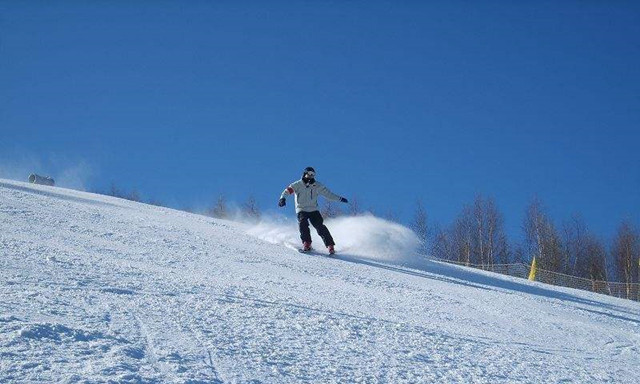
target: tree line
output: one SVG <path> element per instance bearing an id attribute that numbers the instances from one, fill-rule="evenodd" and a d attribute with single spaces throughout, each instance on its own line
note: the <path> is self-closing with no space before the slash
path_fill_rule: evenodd
<path id="1" fill-rule="evenodd" d="M 492 198 L 478 195 L 473 202 L 464 206 L 451 225 L 441 228 L 427 226 L 427 217 L 422 204 L 418 204 L 411 226 L 425 245 L 423 249 L 434 257 L 489 268 L 493 265 L 523 262 L 529 263 L 535 258 L 539 269 L 599 281 L 617 281 L 625 284 L 630 294 L 633 285 L 640 282 L 640 232 L 628 219 L 620 223 L 613 239 L 607 246 L 604 240 L 590 230 L 583 218 L 579 215 L 574 215 L 559 227 L 554 222 L 539 199 L 533 199 L 526 209 L 522 225 L 523 239 L 520 243 L 510 241 L 505 232 L 503 215 Z"/>

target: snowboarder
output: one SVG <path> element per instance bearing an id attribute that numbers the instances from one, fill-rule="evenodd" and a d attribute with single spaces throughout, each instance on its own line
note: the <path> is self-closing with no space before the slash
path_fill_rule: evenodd
<path id="1" fill-rule="evenodd" d="M 315 180 L 315 170 L 311 167 L 305 168 L 301 179 L 289 185 L 282 193 L 278 205 L 283 208 L 286 204 L 286 199 L 288 195 L 295 194 L 296 211 L 299 225 L 300 235 L 303 245 L 302 251 L 310 251 L 312 241 L 309 226 L 309 221 L 311 222 L 331 254 L 335 253 L 334 247 L 335 243 L 327 227 L 324 225 L 322 216 L 318 209 L 317 197 L 321 195 L 330 200 L 348 203 L 347 199 L 335 194 L 322 184 Z"/>

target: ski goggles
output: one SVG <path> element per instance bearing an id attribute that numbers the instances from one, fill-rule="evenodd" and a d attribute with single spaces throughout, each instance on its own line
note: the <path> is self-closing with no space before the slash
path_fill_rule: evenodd
<path id="1" fill-rule="evenodd" d="M 308 171 L 304 173 L 308 176 L 306 177 L 313 178 L 315 177 L 315 172 L 313 171 Z"/>

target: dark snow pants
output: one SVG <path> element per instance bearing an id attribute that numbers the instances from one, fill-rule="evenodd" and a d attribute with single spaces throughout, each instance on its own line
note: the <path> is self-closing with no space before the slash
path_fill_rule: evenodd
<path id="1" fill-rule="evenodd" d="M 319 211 L 315 211 L 311 212 L 300 212 L 297 214 L 299 226 L 301 241 L 311 243 L 311 236 L 309 226 L 309 221 L 311 222 L 326 246 L 335 245 L 334 241 L 327 227 L 323 223 L 323 219 Z"/>

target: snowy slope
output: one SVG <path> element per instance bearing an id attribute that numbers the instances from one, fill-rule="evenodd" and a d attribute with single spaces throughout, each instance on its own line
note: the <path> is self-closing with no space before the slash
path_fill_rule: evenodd
<path id="1" fill-rule="evenodd" d="M 417 263 L 411 254 L 389 257 L 345 251 L 336 258 L 300 254 L 280 243 L 289 240 L 274 237 L 275 226 L 253 227 L 87 193 L 0 180 L 0 383 L 9 382 L 263 382 L 268 383 L 321 382 L 580 383 L 600 382 L 637 383 L 640 363 L 640 304 L 574 290 L 553 287 L 434 262 Z M 355 221 L 345 227 L 367 241 L 360 225 L 381 225 Z M 337 228 L 345 223 L 335 223 L 337 244 L 346 236 Z M 413 260 L 413 269 L 402 266 Z M 399 241 L 390 235 L 386 242 Z"/>

